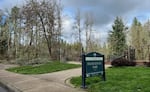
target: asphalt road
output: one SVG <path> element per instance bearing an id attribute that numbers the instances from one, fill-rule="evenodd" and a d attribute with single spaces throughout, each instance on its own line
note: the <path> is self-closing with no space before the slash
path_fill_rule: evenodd
<path id="1" fill-rule="evenodd" d="M 0 86 L 0 92 L 9 92 L 7 90 Z"/>

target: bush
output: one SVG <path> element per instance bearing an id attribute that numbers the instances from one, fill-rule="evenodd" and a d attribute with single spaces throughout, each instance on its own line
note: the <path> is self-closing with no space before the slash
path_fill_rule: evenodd
<path id="1" fill-rule="evenodd" d="M 38 58 L 30 60 L 28 60 L 25 58 L 19 58 L 16 60 L 16 64 L 20 65 L 21 66 L 28 65 L 32 65 L 43 64 L 51 61 L 47 60 L 49 59 L 43 58 Z"/>
<path id="2" fill-rule="evenodd" d="M 130 61 L 127 63 L 127 66 L 136 66 L 136 62 Z"/>
<path id="3" fill-rule="evenodd" d="M 27 65 L 27 61 L 29 61 L 25 58 L 17 58 L 14 63 L 15 64 L 22 66 L 23 65 Z"/>
<path id="4" fill-rule="evenodd" d="M 148 67 L 150 67 L 150 62 L 144 62 L 144 64 Z"/>
<path id="5" fill-rule="evenodd" d="M 118 59 L 114 59 L 111 63 L 111 65 L 116 67 L 119 66 L 135 66 L 136 64 L 136 62 L 131 62 L 126 59 L 122 58 L 116 58 Z"/>

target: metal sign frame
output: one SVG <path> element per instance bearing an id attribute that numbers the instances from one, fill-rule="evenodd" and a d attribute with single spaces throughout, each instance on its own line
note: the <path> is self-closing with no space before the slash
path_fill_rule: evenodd
<path id="1" fill-rule="evenodd" d="M 106 81 L 105 68 L 105 61 L 104 63 L 105 60 L 104 55 L 101 54 L 96 52 L 91 52 L 85 55 L 84 53 L 82 56 L 82 88 L 84 88 L 85 90 L 86 86 L 86 78 L 89 77 L 96 76 L 100 75 L 102 77 L 103 81 Z M 95 68 L 97 69 L 94 69 Z"/>

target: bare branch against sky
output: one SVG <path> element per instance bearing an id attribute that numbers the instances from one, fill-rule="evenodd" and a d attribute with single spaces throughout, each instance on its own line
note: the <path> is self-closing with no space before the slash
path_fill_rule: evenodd
<path id="1" fill-rule="evenodd" d="M 88 12 L 86 11 L 90 11 L 93 13 L 94 19 L 94 24 L 96 31 L 100 31 L 102 39 L 106 40 L 108 30 L 111 30 L 111 25 L 116 16 L 121 16 L 127 25 L 128 26 L 130 25 L 134 17 L 137 17 L 139 21 L 144 22 L 148 19 L 149 19 L 150 13 L 150 1 L 148 0 L 111 0 L 61 0 L 62 3 L 64 7 L 64 15 L 66 15 L 67 15 L 67 17 L 65 16 L 64 21 L 64 26 L 65 34 L 71 32 L 68 30 L 71 30 L 70 26 L 72 25 L 73 18 L 75 15 L 75 10 L 76 12 L 77 8 L 81 8 L 80 9 L 84 17 L 84 13 Z M 18 5 L 22 5 L 25 0 L 0 0 L 0 9 L 4 10 L 4 9 L 8 8 L 9 9 L 15 5 L 20 6 Z"/>

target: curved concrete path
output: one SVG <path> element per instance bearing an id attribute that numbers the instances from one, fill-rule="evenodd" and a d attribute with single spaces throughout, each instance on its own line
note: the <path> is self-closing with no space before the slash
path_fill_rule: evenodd
<path id="1" fill-rule="evenodd" d="M 69 77 L 73 76 L 77 76 L 81 75 L 81 68 L 76 69 L 72 69 L 64 71 L 52 73 L 47 74 L 35 75 L 26 75 L 18 74 L 6 71 L 7 70 L 3 70 L 9 67 L 13 67 L 12 66 L 0 64 L 0 82 L 16 92 L 83 92 L 82 90 L 76 89 L 69 86 L 65 84 L 65 80 Z"/>
<path id="2" fill-rule="evenodd" d="M 81 68 L 77 68 L 75 69 L 71 69 L 63 71 L 56 72 L 52 73 L 44 74 L 36 75 L 32 75 L 32 77 L 38 78 L 49 81 L 61 84 L 66 85 L 65 83 L 66 79 L 77 76 L 80 76 L 81 74 Z"/>
<path id="3" fill-rule="evenodd" d="M 55 82 L 50 80 L 46 80 L 41 78 L 32 77 L 34 76 L 23 75 L 11 73 L 4 70 L 0 70 L 0 81 L 4 84 L 9 87 L 13 90 L 15 90 L 15 92 L 81 92 L 75 89 L 60 83 Z"/>
<path id="4" fill-rule="evenodd" d="M 0 82 L 1 82 L 13 90 L 15 90 L 15 92 L 84 92 L 84 91 L 80 89 L 76 89 L 70 86 L 69 86 L 65 83 L 66 79 L 76 76 L 80 76 L 81 74 L 81 68 L 72 69 L 63 71 L 56 72 L 52 73 L 36 75 L 26 75 L 18 74 L 6 71 L 3 69 L 6 69 L 6 66 L 0 64 Z"/>

